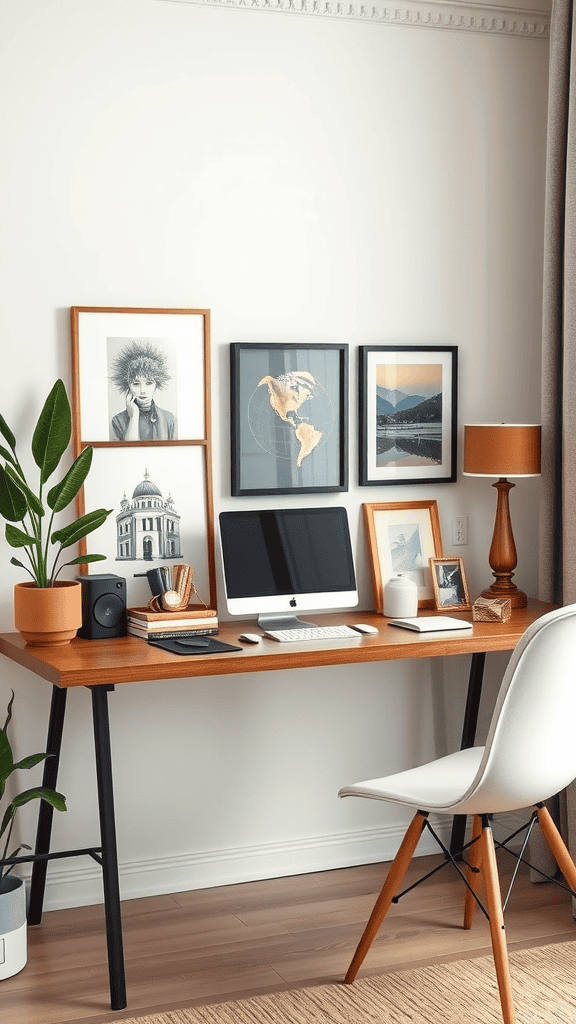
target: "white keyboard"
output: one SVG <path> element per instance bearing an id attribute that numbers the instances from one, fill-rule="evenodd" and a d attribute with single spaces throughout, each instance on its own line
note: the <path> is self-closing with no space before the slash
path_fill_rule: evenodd
<path id="1" fill-rule="evenodd" d="M 287 629 L 269 630 L 265 630 L 265 635 L 281 642 L 301 641 L 328 640 L 346 638 L 354 638 L 358 639 L 360 635 L 357 631 L 346 625 L 340 626 L 310 627 Z"/>

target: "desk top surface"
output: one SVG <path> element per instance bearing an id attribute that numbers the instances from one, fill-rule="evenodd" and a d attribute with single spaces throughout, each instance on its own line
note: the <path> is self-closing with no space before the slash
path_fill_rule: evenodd
<path id="1" fill-rule="evenodd" d="M 379 634 L 347 639 L 283 643 L 264 637 L 257 645 L 243 645 L 237 639 L 243 631 L 260 633 L 254 622 L 221 622 L 217 639 L 243 649 L 232 652 L 181 656 L 164 651 L 132 636 L 101 640 L 75 639 L 63 647 L 43 648 L 28 647 L 18 633 L 0 634 L 0 653 L 59 687 L 106 685 L 161 679 L 211 676 L 312 667 L 512 650 L 530 624 L 553 607 L 538 601 L 529 601 L 527 609 L 516 609 L 507 623 L 474 622 L 472 635 L 440 638 L 431 634 L 424 636 L 390 625 L 384 616 L 371 612 L 336 613 L 310 616 L 317 625 L 368 623 L 378 627 Z M 460 618 L 472 622 L 472 612 L 456 614 Z"/>

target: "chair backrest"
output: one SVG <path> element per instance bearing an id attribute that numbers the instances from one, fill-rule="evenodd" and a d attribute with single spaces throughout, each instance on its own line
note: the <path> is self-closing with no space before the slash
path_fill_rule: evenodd
<path id="1" fill-rule="evenodd" d="M 487 812 L 505 811 L 534 805 L 557 793 L 576 778 L 576 604 L 547 613 L 530 626 L 513 652 L 503 680 L 492 719 L 481 764 L 466 799 L 480 800 Z"/>

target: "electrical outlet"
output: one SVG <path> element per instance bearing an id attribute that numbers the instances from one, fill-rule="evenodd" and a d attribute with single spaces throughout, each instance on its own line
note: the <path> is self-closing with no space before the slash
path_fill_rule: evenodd
<path id="1" fill-rule="evenodd" d="M 468 544 L 468 516 L 453 516 L 452 533 L 452 543 L 456 546 L 464 546 Z"/>

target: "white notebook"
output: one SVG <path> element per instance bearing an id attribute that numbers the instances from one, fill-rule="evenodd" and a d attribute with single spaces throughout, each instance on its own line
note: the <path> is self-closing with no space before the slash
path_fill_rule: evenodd
<path id="1" fill-rule="evenodd" d="M 472 623 L 448 616 L 430 616 L 428 617 L 414 617 L 393 619 L 389 620 L 389 624 L 421 633 L 448 631 L 472 631 Z"/>

